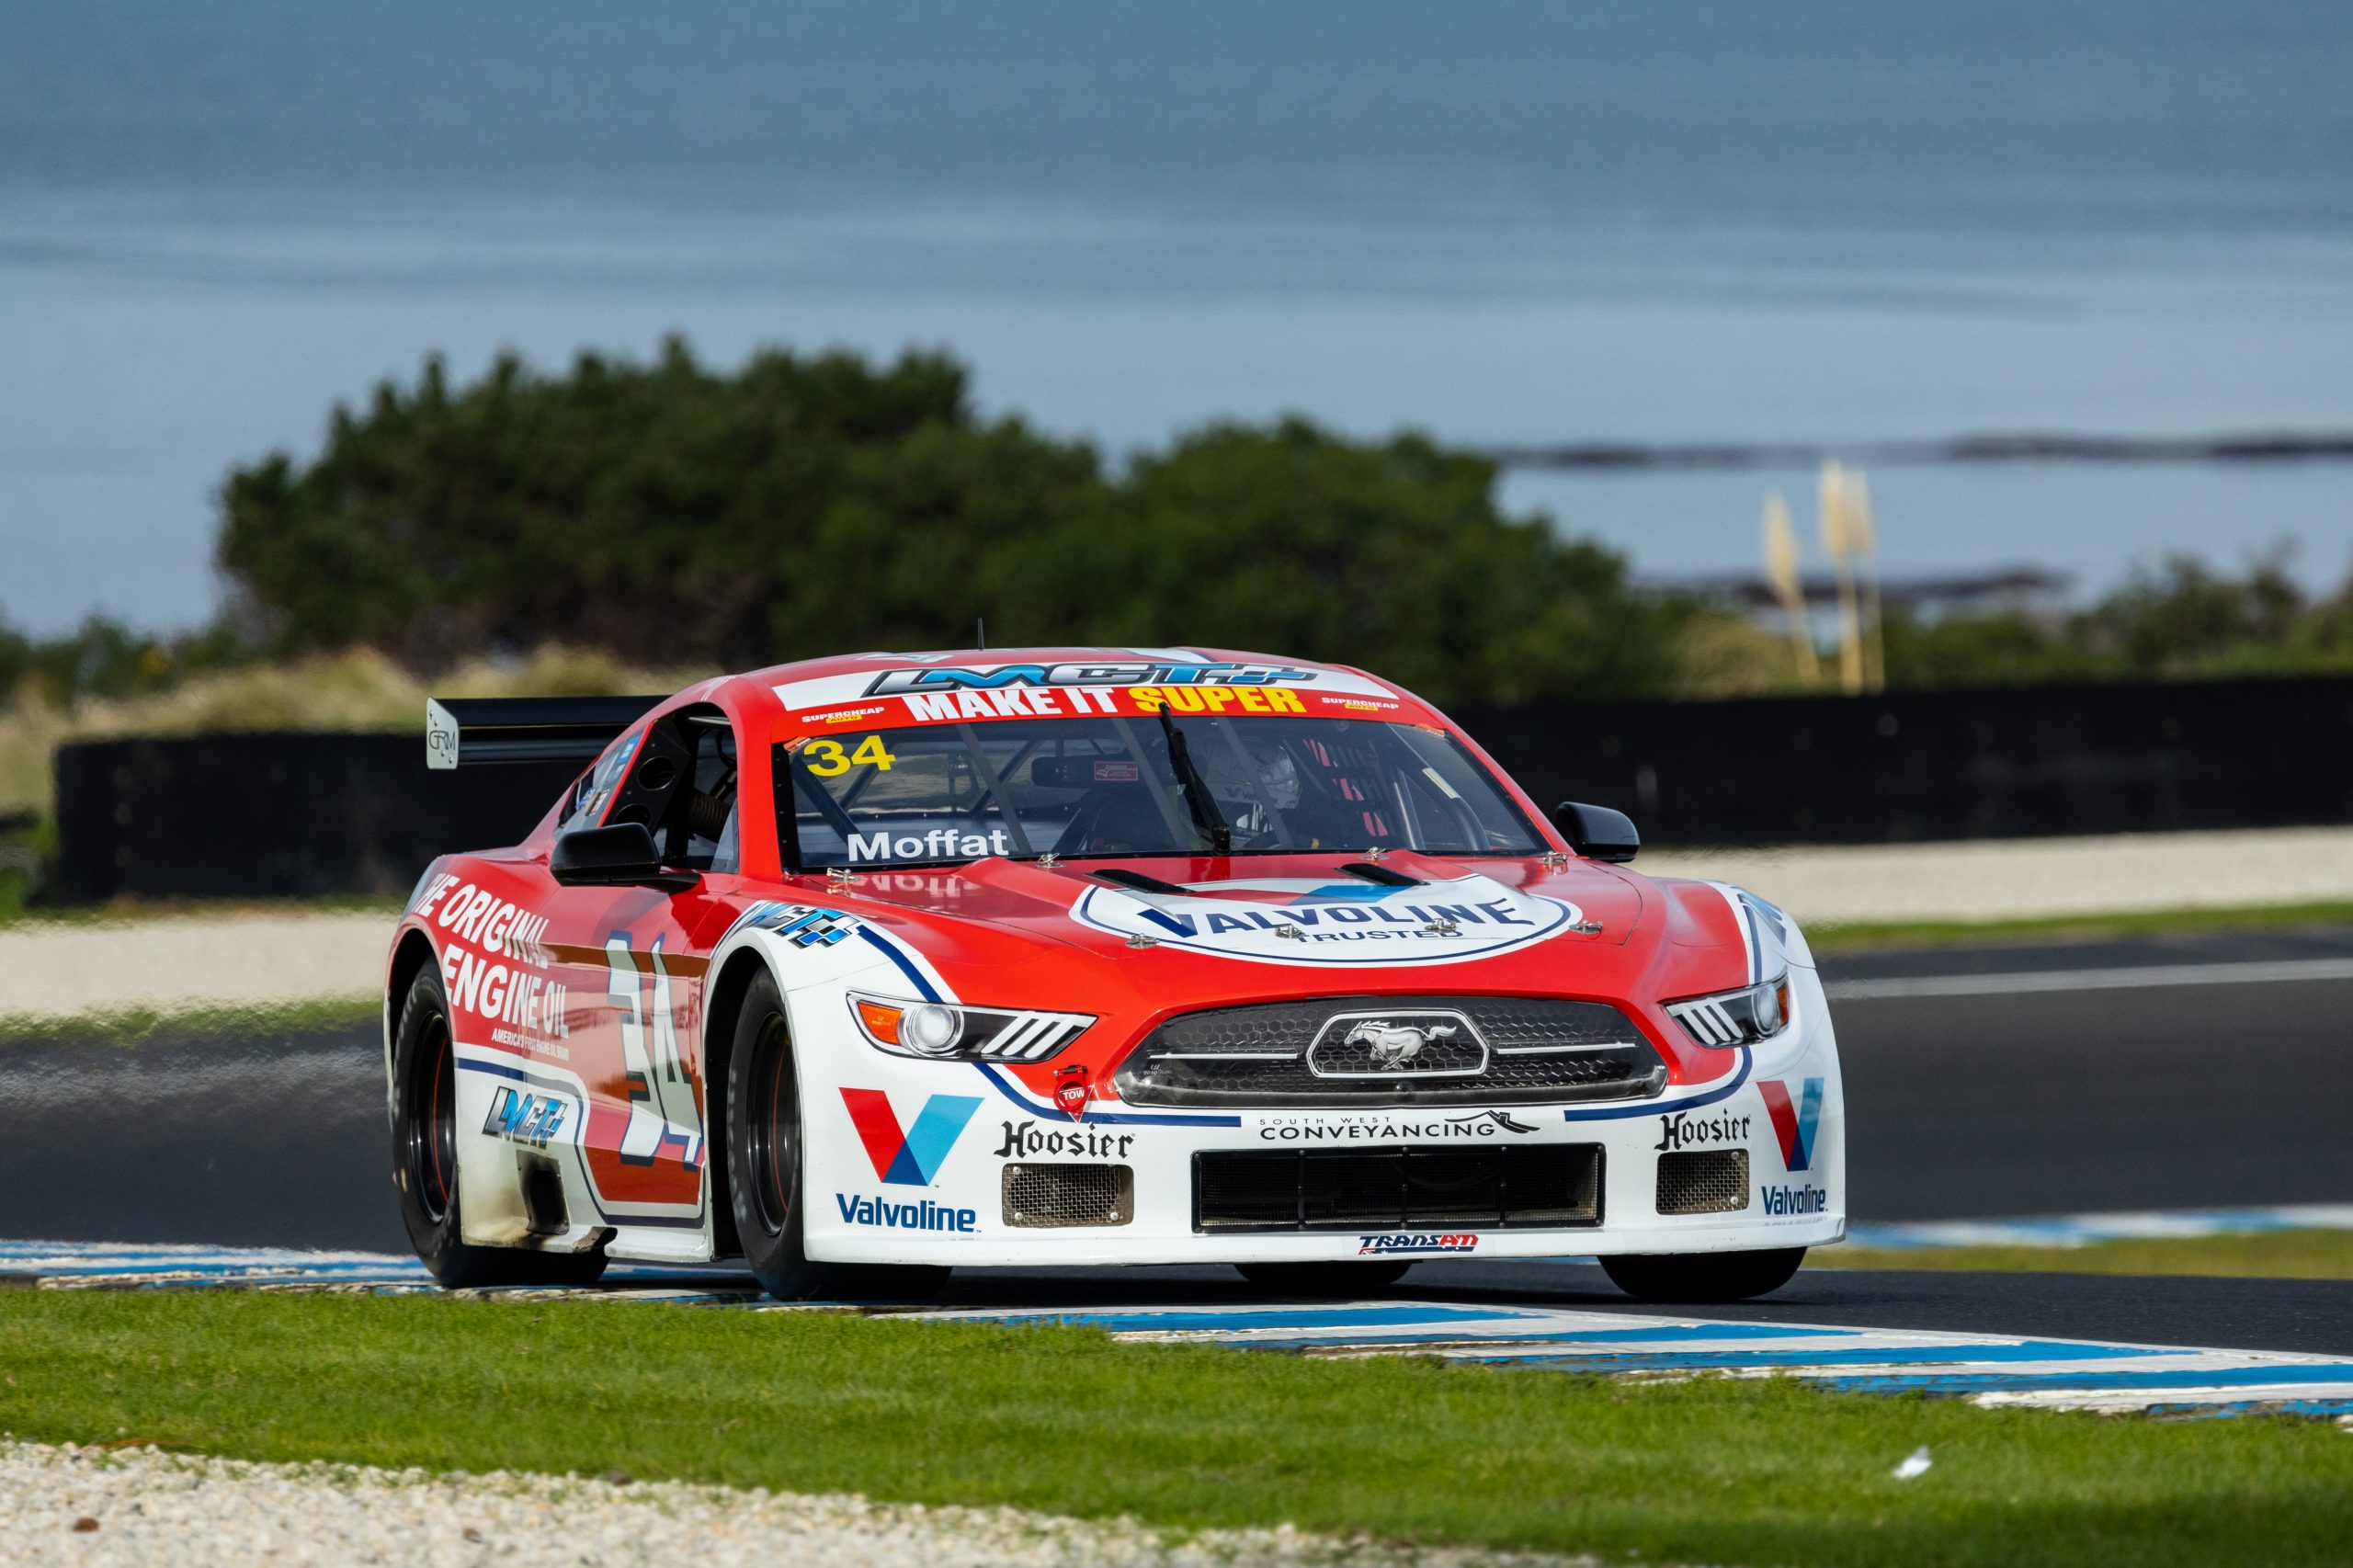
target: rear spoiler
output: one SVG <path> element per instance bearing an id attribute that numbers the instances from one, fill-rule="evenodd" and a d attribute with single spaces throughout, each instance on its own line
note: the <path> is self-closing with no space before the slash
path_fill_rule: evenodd
<path id="1" fill-rule="evenodd" d="M 427 768 L 438 770 L 497 763 L 587 763 L 596 759 L 614 738 L 664 700 L 664 697 L 574 697 L 504 699 L 428 699 L 426 706 Z"/>

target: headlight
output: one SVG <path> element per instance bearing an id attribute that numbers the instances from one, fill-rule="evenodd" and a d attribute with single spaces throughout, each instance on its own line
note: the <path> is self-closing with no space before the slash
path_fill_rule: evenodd
<path id="1" fill-rule="evenodd" d="M 850 1009 L 864 1037 L 879 1049 L 895 1054 L 924 1059 L 1037 1062 L 1051 1058 L 1096 1020 L 1092 1016 L 974 1007 L 851 994 Z"/>
<path id="2" fill-rule="evenodd" d="M 1741 990 L 1665 1004 L 1665 1010 L 1678 1020 L 1697 1042 L 1707 1047 L 1730 1048 L 1772 1038 L 1789 1026 L 1792 1006 L 1790 982 L 1785 971 L 1781 976 Z"/>

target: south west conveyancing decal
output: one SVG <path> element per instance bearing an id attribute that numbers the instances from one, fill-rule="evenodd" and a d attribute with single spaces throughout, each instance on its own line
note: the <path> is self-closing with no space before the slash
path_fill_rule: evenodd
<path id="1" fill-rule="evenodd" d="M 1494 956 L 1554 936 L 1583 919 L 1574 904 L 1511 889 L 1482 875 L 1451 881 L 1404 887 L 1306 879 L 1262 879 L 1188 884 L 1182 895 L 1089 887 L 1072 906 L 1073 919 L 1107 933 L 1245 961 L 1313 965 L 1437 965 Z"/>

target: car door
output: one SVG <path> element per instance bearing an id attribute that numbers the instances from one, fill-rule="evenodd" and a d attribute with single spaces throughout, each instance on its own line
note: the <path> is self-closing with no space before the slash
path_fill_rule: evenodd
<path id="1" fill-rule="evenodd" d="M 550 885 L 544 940 L 569 997 L 566 1040 L 573 1071 L 585 1087 L 585 1119 L 579 1147 L 597 1206 L 608 1224 L 662 1229 L 701 1228 L 706 1135 L 699 1036 L 709 955 L 696 938 L 725 926 L 708 889 Z M 654 831 L 668 864 L 709 869 L 720 846 L 690 822 L 699 784 L 711 783 L 712 737 L 728 734 L 726 790 L 732 806 L 732 737 L 718 711 L 688 709 L 661 715 L 618 739 L 574 793 L 557 831 L 639 821 Z"/>

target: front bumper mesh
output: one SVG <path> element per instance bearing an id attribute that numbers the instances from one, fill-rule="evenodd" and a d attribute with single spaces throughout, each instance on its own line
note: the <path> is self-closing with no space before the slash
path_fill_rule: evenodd
<path id="1" fill-rule="evenodd" d="M 1204 1152 L 1195 1155 L 1195 1229 L 1199 1232 L 1378 1231 L 1428 1226 L 1591 1226 L 1600 1223 L 1603 1153 L 1600 1145 L 1549 1143 L 1432 1148 Z"/>
<path id="2" fill-rule="evenodd" d="M 1605 1004 L 1553 999 L 1442 995 L 1337 997 L 1205 1010 L 1171 1017 L 1131 1051 L 1114 1074 L 1119 1092 L 1130 1104 L 1166 1106 L 1349 1107 L 1415 1105 L 1532 1104 L 1646 1097 L 1664 1091 L 1667 1068 L 1657 1051 L 1622 1011 Z M 1391 1021 L 1417 1021 L 1452 1033 L 1426 1040 L 1409 1062 L 1384 1068 L 1369 1047 L 1345 1041 L 1347 1024 Z"/>

